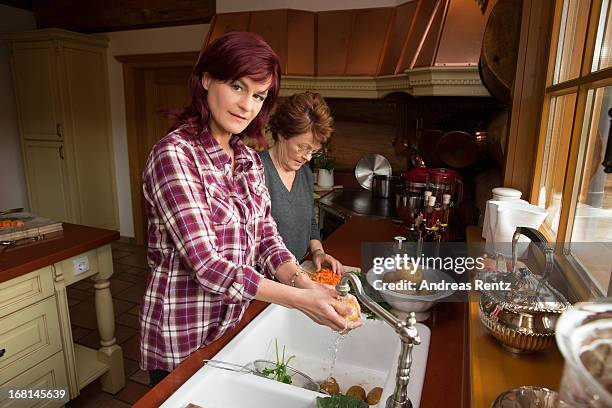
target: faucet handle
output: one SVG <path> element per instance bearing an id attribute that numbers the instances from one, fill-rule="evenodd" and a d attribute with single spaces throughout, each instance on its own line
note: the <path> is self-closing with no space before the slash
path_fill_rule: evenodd
<path id="1" fill-rule="evenodd" d="M 398 250 L 401 249 L 402 249 L 402 243 L 407 239 L 403 236 L 395 236 L 394 239 Z"/>
<path id="2" fill-rule="evenodd" d="M 415 312 L 410 312 L 405 322 L 404 326 L 399 333 L 402 338 L 410 344 L 417 345 L 421 343 L 421 341 L 416 325 L 416 321 Z"/>

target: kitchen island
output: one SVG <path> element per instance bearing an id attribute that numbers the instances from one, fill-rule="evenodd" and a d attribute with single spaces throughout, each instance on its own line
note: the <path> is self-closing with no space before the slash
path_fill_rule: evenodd
<path id="1" fill-rule="evenodd" d="M 467 346 L 466 327 L 467 305 L 463 303 L 438 303 L 429 319 L 424 323 L 431 328 L 431 340 L 424 386 L 420 406 L 424 408 L 453 407 L 469 407 L 469 388 L 467 370 L 466 350 Z M 345 265 L 354 266 L 361 266 L 361 242 L 391 242 L 398 233 L 398 225 L 389 220 L 379 220 L 362 217 L 351 217 L 348 221 L 332 234 L 325 242 L 326 251 L 333 255 Z M 247 310 L 239 325 L 211 344 L 195 352 L 178 366 L 172 373 L 140 399 L 134 407 L 158 407 L 202 366 L 202 360 L 211 358 L 221 349 L 269 304 L 255 300 Z"/>
<path id="2" fill-rule="evenodd" d="M 50 234 L 41 240 L 0 247 L 0 363 L 0 386 L 7 388 L 25 388 L 66 389 L 70 399 L 75 398 L 86 385 L 100 376 L 104 392 L 117 393 L 125 384 L 122 350 L 116 343 L 114 314 L 109 280 L 113 273 L 112 255 L 110 243 L 119 238 L 119 232 L 65 223 L 62 232 Z M 100 348 L 96 350 L 73 343 L 66 287 L 88 278 L 93 281 L 97 321 L 101 341 Z"/>

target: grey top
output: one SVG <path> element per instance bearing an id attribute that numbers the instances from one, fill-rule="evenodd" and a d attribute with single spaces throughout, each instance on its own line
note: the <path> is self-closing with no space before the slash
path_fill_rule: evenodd
<path id="1" fill-rule="evenodd" d="M 300 261 L 308 250 L 310 240 L 320 240 L 320 233 L 314 211 L 313 196 L 314 185 L 312 172 L 308 166 L 302 166 L 297 172 L 291 190 L 287 190 L 280 177 L 273 163 L 268 151 L 261 151 L 260 155 L 265 169 L 265 182 L 271 197 L 271 213 L 277 225 L 278 230 L 288 250 Z"/>

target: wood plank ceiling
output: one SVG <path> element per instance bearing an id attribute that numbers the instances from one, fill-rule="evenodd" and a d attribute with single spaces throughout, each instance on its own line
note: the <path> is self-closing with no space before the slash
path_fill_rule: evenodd
<path id="1" fill-rule="evenodd" d="M 119 1 L 97 0 L 32 0 L 31 4 L 38 28 L 49 28 L 54 27 L 74 31 L 88 33 L 136 29 L 193 24 L 209 23 L 215 14 L 216 6 L 216 0 L 158 0 L 154 1 L 146 0 L 123 0 Z"/>
<path id="2" fill-rule="evenodd" d="M 290 9 L 216 14 L 205 46 L 228 31 L 249 31 L 259 33 L 271 46 L 281 58 L 283 74 L 288 75 L 321 76 L 375 76 L 399 74 L 407 70 L 422 67 L 445 66 L 477 66 L 486 19 L 474 0 L 415 0 L 391 7 L 313 12 Z"/>

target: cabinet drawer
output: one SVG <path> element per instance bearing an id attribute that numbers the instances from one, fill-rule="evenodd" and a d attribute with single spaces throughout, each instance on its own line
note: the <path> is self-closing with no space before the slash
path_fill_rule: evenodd
<path id="1" fill-rule="evenodd" d="M 53 389 L 64 388 L 68 394 L 67 385 L 67 376 L 66 372 L 63 352 L 59 352 L 7 382 L 1 385 L 4 388 L 19 389 Z M 63 403 L 55 402 L 44 402 L 24 400 L 16 401 L 10 401 L 6 400 L 0 400 L 0 408 L 19 407 L 58 407 L 63 405 Z"/>
<path id="2" fill-rule="evenodd" d="M 0 384 L 14 377 L 44 360 L 62 349 L 58 315 L 54 296 L 44 300 L 0 319 L 0 349 L 5 349 L 4 354 L 0 359 Z"/>
<path id="3" fill-rule="evenodd" d="M 37 302 L 52 295 L 54 291 L 52 267 L 48 266 L 2 283 L 0 283 L 0 318 Z"/>

